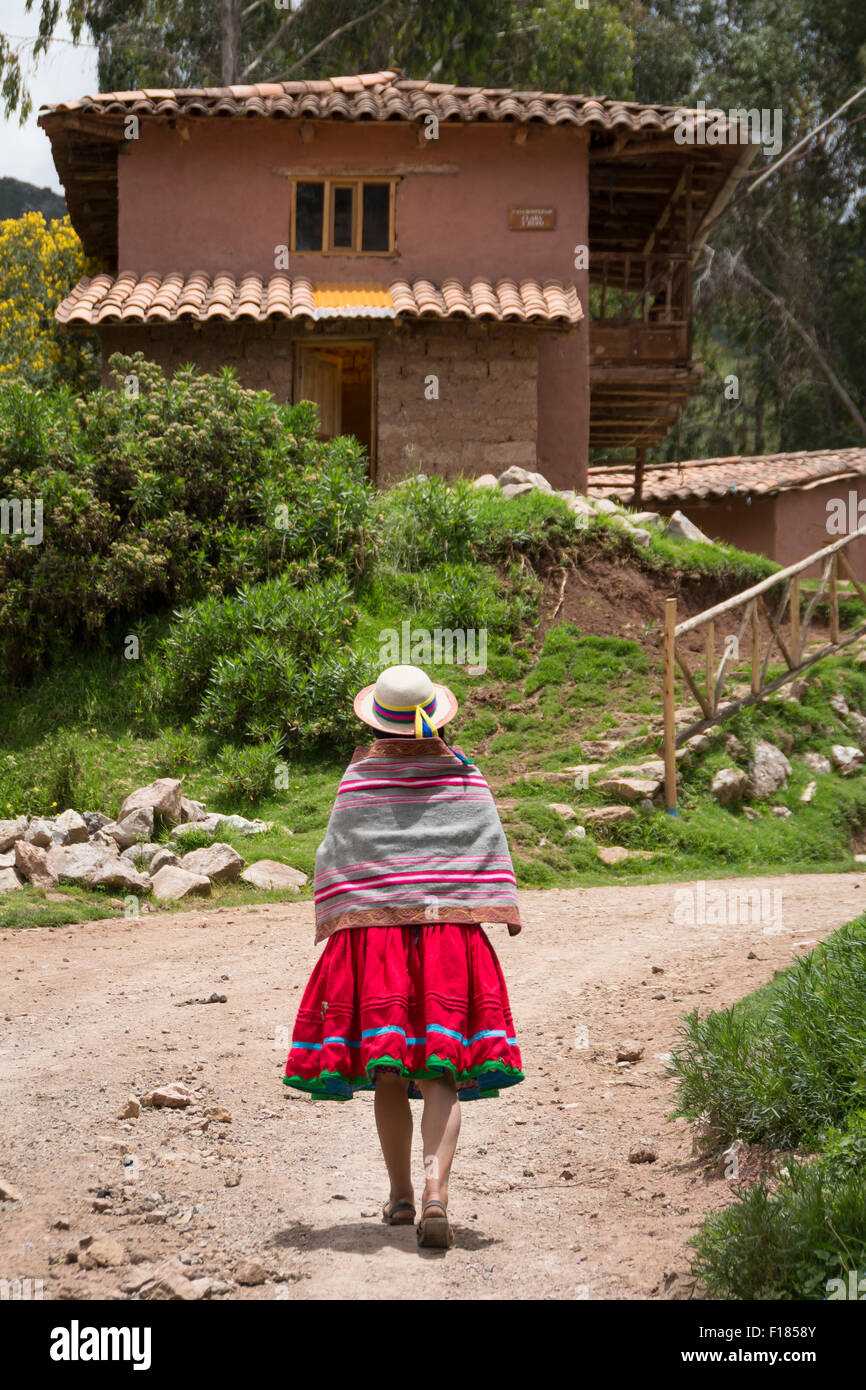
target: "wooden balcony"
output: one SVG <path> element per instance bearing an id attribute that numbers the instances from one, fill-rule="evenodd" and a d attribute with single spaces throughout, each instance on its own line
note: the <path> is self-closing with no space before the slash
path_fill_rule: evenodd
<path id="1" fill-rule="evenodd" d="M 700 380 L 700 371 L 691 360 L 691 267 L 687 254 L 599 253 L 590 259 L 590 381 L 591 391 L 590 446 L 597 449 L 632 447 L 640 451 L 664 438 Z"/>

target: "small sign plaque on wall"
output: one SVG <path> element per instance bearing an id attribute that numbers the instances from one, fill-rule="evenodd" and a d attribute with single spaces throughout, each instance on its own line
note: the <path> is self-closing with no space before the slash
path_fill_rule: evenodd
<path id="1" fill-rule="evenodd" d="M 508 209 L 509 230 L 552 230 L 556 228 L 557 209 L 552 207 L 516 207 Z"/>

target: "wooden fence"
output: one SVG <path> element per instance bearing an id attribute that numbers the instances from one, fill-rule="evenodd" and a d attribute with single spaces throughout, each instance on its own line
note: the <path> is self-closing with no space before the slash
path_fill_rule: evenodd
<path id="1" fill-rule="evenodd" d="M 866 589 L 853 575 L 845 553 L 850 544 L 866 535 L 865 526 L 723 602 L 678 624 L 676 620 L 677 599 L 666 600 L 664 643 L 664 745 L 666 809 L 672 814 L 677 814 L 676 769 L 675 749 L 690 737 L 720 723 L 790 682 L 820 659 L 840 651 L 866 633 L 866 620 L 849 633 L 842 633 L 839 611 L 839 581 L 848 580 L 856 593 L 866 604 Z M 722 703 L 725 684 L 739 660 L 739 645 L 748 627 L 751 641 L 750 692 Z M 675 671 L 678 667 L 703 716 L 677 733 L 675 711 Z M 826 593 L 829 612 L 829 641 L 806 655 L 812 621 L 817 607 Z M 691 669 L 678 643 L 686 635 L 703 628 L 703 676 Z M 720 661 L 716 665 L 716 622 L 720 619 L 741 609 L 737 631 L 725 638 Z M 822 566 L 817 588 L 803 607 L 800 576 L 817 563 Z M 772 680 L 766 679 L 774 648 L 787 669 Z M 775 605 L 769 598 L 771 591 L 782 589 Z"/>

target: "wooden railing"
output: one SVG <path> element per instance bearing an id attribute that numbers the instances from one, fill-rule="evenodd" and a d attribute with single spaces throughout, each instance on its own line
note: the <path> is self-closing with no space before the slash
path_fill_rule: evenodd
<path id="1" fill-rule="evenodd" d="M 635 323 L 681 326 L 688 322 L 690 311 L 691 268 L 688 256 L 663 253 L 648 254 L 596 253 L 590 257 L 590 317 L 593 321 L 615 325 Z"/>
<path id="2" fill-rule="evenodd" d="M 677 600 L 673 597 L 666 602 L 664 642 L 664 743 L 666 808 L 676 815 L 676 748 L 689 738 L 720 723 L 787 684 L 819 660 L 840 651 L 866 633 L 866 619 L 854 630 L 843 635 L 839 610 L 839 581 L 848 580 L 856 593 L 866 604 L 866 590 L 854 575 L 844 552 L 850 544 L 866 536 L 865 526 L 708 610 L 677 624 L 676 619 Z M 749 693 L 722 703 L 725 684 L 739 660 L 740 642 L 748 627 L 751 641 Z M 677 732 L 675 712 L 675 671 L 677 666 L 703 717 Z M 829 640 L 806 656 L 811 626 L 817 607 L 826 593 L 829 612 Z M 692 670 L 677 644 L 684 636 L 703 628 L 703 676 Z M 716 620 L 742 609 L 737 630 L 724 640 L 724 653 L 716 666 Z M 800 575 L 818 563 L 822 570 L 814 595 L 801 594 Z M 767 680 L 770 661 L 774 648 L 787 669 L 780 676 Z M 767 601 L 772 590 L 782 588 L 776 604 Z M 804 612 L 802 600 L 808 598 Z"/>

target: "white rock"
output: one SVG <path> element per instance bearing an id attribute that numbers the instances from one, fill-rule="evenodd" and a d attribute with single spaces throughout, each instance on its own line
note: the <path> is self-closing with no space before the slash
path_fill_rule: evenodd
<path id="1" fill-rule="evenodd" d="M 66 846 L 54 846 L 48 850 L 48 866 L 59 880 L 93 886 L 97 877 L 111 863 L 122 864 L 115 846 L 108 846 L 91 840 L 90 842 Z"/>
<path id="2" fill-rule="evenodd" d="M 750 767 L 750 777 L 753 794 L 759 797 L 766 797 L 784 786 L 791 771 L 791 765 L 784 753 L 779 749 L 765 740 L 759 740 L 755 746 Z"/>
<path id="3" fill-rule="evenodd" d="M 150 842 L 141 843 L 137 842 L 122 851 L 120 858 L 129 860 L 138 866 L 149 867 L 158 851 L 164 847 L 156 843 Z"/>
<path id="4" fill-rule="evenodd" d="M 298 890 L 308 882 L 307 875 L 285 864 L 271 860 L 265 859 L 254 862 L 239 875 L 243 881 L 261 889 L 271 889 Z"/>
<path id="5" fill-rule="evenodd" d="M 181 779 L 161 778 L 144 787 L 137 788 L 125 799 L 118 816 L 119 823 L 134 811 L 146 807 L 170 822 L 178 822 L 181 818 Z"/>
<path id="6" fill-rule="evenodd" d="M 131 861 L 118 857 L 114 859 L 108 859 L 100 867 L 95 870 L 89 881 L 92 886 L 127 890 L 131 892 L 147 894 L 151 892 L 151 880 L 147 874 L 137 869 Z"/>
<path id="7" fill-rule="evenodd" d="M 495 475 L 488 473 L 475 478 L 471 485 L 476 488 L 489 488 L 498 486 L 498 480 Z"/>
<path id="8" fill-rule="evenodd" d="M 771 813 L 778 818 L 787 819 L 793 814 L 790 809 L 781 805 L 775 805 L 771 807 Z"/>
<path id="9" fill-rule="evenodd" d="M 148 867 L 152 878 L 162 867 L 179 865 L 181 861 L 176 853 L 166 846 L 159 846 L 151 859 Z"/>
<path id="10" fill-rule="evenodd" d="M 749 786 L 749 780 L 746 773 L 736 768 L 722 768 L 713 777 L 710 790 L 713 797 L 721 805 L 727 805 L 741 801 Z"/>
<path id="11" fill-rule="evenodd" d="M 632 525 L 643 527 L 661 525 L 662 518 L 659 513 L 651 511 L 639 511 L 641 512 L 631 513 L 628 518 Z"/>
<path id="12" fill-rule="evenodd" d="M 28 842 L 43 848 L 49 847 L 52 843 L 52 834 L 54 827 L 53 820 L 46 818 L 35 818 L 30 821 L 22 837 Z"/>
<path id="13" fill-rule="evenodd" d="M 585 813 L 585 820 L 589 825 L 598 824 L 620 824 L 636 819 L 636 811 L 630 806 L 620 805 L 597 808 L 592 808 Z"/>
<path id="14" fill-rule="evenodd" d="M 800 801 L 805 804 L 808 804 L 812 801 L 817 790 L 818 783 L 812 780 L 800 795 Z"/>
<path id="15" fill-rule="evenodd" d="M 847 776 L 861 768 L 863 761 L 863 751 L 855 746 L 833 745 L 831 749 L 831 758 L 834 765 L 842 775 Z"/>
<path id="16" fill-rule="evenodd" d="M 120 818 L 118 825 L 118 830 L 127 840 L 126 848 L 136 841 L 150 842 L 154 833 L 154 812 L 152 807 L 143 806 Z"/>
<path id="17" fill-rule="evenodd" d="M 64 837 L 58 842 L 64 844 L 86 843 L 90 834 L 88 827 L 82 816 L 73 809 L 68 809 L 55 818 L 54 829 L 55 834 L 59 833 Z"/>
<path id="18" fill-rule="evenodd" d="M 164 901 L 180 899 L 190 895 L 209 896 L 211 892 L 211 882 L 206 876 L 192 873 L 180 866 L 165 865 L 150 878 L 154 897 Z"/>
<path id="19" fill-rule="evenodd" d="M 24 837 L 28 826 L 28 820 L 26 816 L 21 816 L 15 819 L 0 820 L 0 853 L 5 853 L 12 849 L 16 840 Z"/>
<path id="20" fill-rule="evenodd" d="M 573 807 L 564 803 L 548 803 L 547 808 L 563 819 L 568 820 L 576 818 L 576 813 Z"/>
<path id="21" fill-rule="evenodd" d="M 181 867 L 192 874 L 204 875 L 213 882 L 235 882 L 246 862 L 228 843 L 217 842 L 210 846 L 189 851 L 181 858 Z"/>
<path id="22" fill-rule="evenodd" d="M 501 474 L 498 479 L 499 486 L 504 489 L 509 486 L 529 484 L 533 487 L 551 494 L 553 490 L 547 479 L 541 474 L 537 472 L 531 472 L 519 466 L 512 465 Z"/>
<path id="23" fill-rule="evenodd" d="M 0 894 L 6 893 L 22 887 L 22 882 L 14 868 L 0 869 Z"/>
<path id="24" fill-rule="evenodd" d="M 532 483 L 518 483 L 516 484 L 507 484 L 501 488 L 502 495 L 507 499 L 511 499 L 529 492 L 536 490 Z"/>
<path id="25" fill-rule="evenodd" d="M 181 821 L 185 823 L 194 823 L 203 820 L 208 815 L 204 803 L 182 796 L 181 799 Z"/>
<path id="26" fill-rule="evenodd" d="M 832 773 L 832 765 L 829 759 L 817 752 L 807 752 L 802 756 L 802 760 L 805 765 L 810 768 L 813 772 L 826 775 Z"/>
<path id="27" fill-rule="evenodd" d="M 599 780 L 596 784 L 596 790 L 606 794 L 617 796 L 627 801 L 635 801 L 653 797 L 658 791 L 661 785 L 660 779 L 652 778 L 610 777 Z"/>
<path id="28" fill-rule="evenodd" d="M 672 513 L 668 520 L 664 530 L 664 534 L 673 538 L 704 542 L 710 544 L 714 544 L 702 531 L 681 512 L 677 510 Z"/>
<path id="29" fill-rule="evenodd" d="M 611 516 L 622 517 L 623 513 L 621 505 L 605 497 L 592 497 L 590 500 L 597 513 L 603 513 Z"/>

